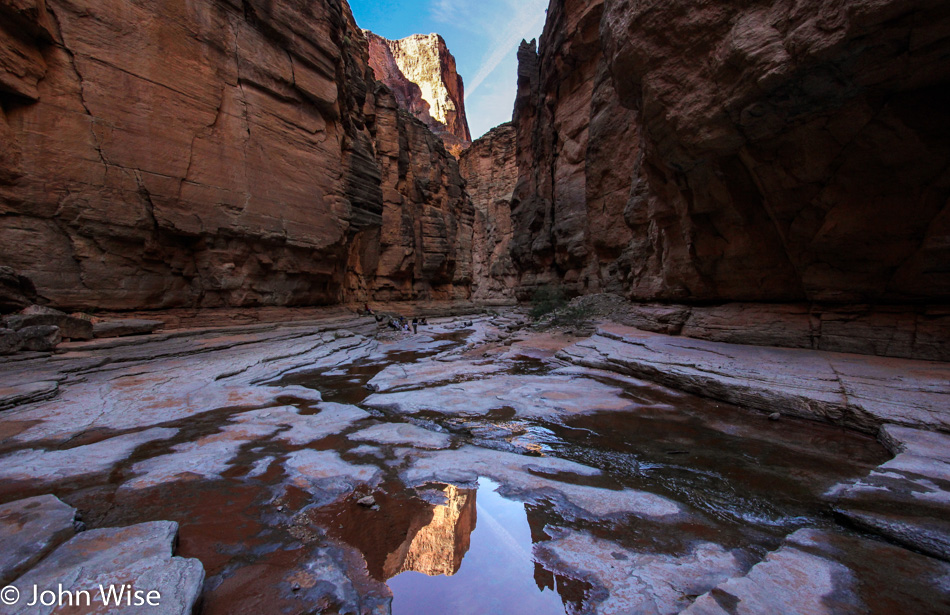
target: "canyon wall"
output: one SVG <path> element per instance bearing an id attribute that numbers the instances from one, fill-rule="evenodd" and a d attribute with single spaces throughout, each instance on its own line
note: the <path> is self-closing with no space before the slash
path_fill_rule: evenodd
<path id="1" fill-rule="evenodd" d="M 473 276 L 472 263 L 474 210 L 455 158 L 447 152 L 439 136 L 432 133 L 427 126 L 401 109 L 394 94 L 380 83 L 376 89 L 375 146 L 382 185 L 382 224 L 365 227 L 356 234 L 350 248 L 351 254 L 346 274 L 346 296 L 351 300 L 365 301 L 369 300 L 396 301 L 418 298 L 438 300 L 460 300 L 469 298 Z"/>
<path id="2" fill-rule="evenodd" d="M 187 0 L 176 1 L 0 0 L 0 235 L 0 263 L 33 280 L 39 295 L 60 308 L 112 309 L 320 304 L 382 296 L 401 299 L 468 296 L 473 208 L 463 192 L 456 162 L 420 122 L 396 108 L 392 93 L 376 84 L 369 66 L 367 43 L 344 1 Z"/>
<path id="3" fill-rule="evenodd" d="M 520 276 L 517 293 L 525 299 L 539 283 L 562 282 L 577 293 L 615 290 L 634 300 L 691 303 L 740 301 L 845 304 L 945 304 L 950 297 L 950 82 L 950 4 L 933 0 L 798 1 L 644 2 L 629 0 L 554 0 L 539 48 L 522 44 L 514 123 L 517 131 L 517 182 L 511 202 L 512 237 L 511 256 Z M 469 175 L 470 192 L 479 193 L 481 179 Z"/>
<path id="4" fill-rule="evenodd" d="M 386 39 L 368 31 L 364 31 L 369 43 L 369 60 L 377 78 L 392 90 L 400 107 L 408 111 L 442 138 L 447 148 L 456 155 L 469 146 L 471 139 L 464 103 L 464 87 L 462 78 L 458 75 L 455 60 L 441 36 L 437 34 L 415 35 L 395 41 Z"/>
<path id="5" fill-rule="evenodd" d="M 519 281 L 518 274 L 511 257 L 511 245 L 513 236 L 511 216 L 511 201 L 518 175 L 516 156 L 516 144 L 517 132 L 513 124 L 503 124 L 473 143 L 471 148 L 461 154 L 460 161 L 461 172 L 468 181 L 467 189 L 475 211 L 473 245 L 473 278 L 472 299 L 482 303 L 512 302 L 516 297 L 516 289 Z"/>

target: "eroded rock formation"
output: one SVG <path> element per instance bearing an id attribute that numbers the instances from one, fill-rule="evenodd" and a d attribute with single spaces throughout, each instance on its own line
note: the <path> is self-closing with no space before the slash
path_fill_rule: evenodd
<path id="1" fill-rule="evenodd" d="M 509 301 L 514 299 L 519 276 L 510 255 L 512 239 L 511 201 L 518 174 L 516 159 L 516 130 L 513 124 L 505 124 L 494 129 L 474 143 L 460 158 L 461 173 L 469 180 L 467 188 L 475 210 L 473 245 L 473 299 L 480 302 Z"/>
<path id="2" fill-rule="evenodd" d="M 382 187 L 381 225 L 371 225 L 357 233 L 351 245 L 346 278 L 347 297 L 356 300 L 403 300 L 419 297 L 430 299 L 467 299 L 472 279 L 472 242 L 474 212 L 455 158 L 447 152 L 440 139 L 418 120 L 399 108 L 394 95 L 383 86 L 376 89 L 375 148 Z"/>
<path id="3" fill-rule="evenodd" d="M 518 134 L 518 183 L 512 202 L 513 237 L 512 256 L 521 273 L 521 296 L 540 283 L 562 280 L 579 293 L 610 289 L 640 300 L 696 302 L 723 301 L 803 301 L 837 303 L 892 303 L 945 302 L 950 296 L 948 238 L 950 234 L 950 128 L 945 111 L 950 100 L 950 5 L 923 0 L 844 3 L 817 0 L 807 2 L 639 3 L 628 0 L 579 0 L 552 3 L 539 51 L 523 44 L 515 118 Z"/>
<path id="4" fill-rule="evenodd" d="M 387 298 L 466 295 L 467 270 L 471 207 L 461 190 L 456 162 L 422 125 L 396 111 L 391 92 L 375 87 L 365 41 L 346 4 L 328 0 L 307 3 L 249 1 L 177 4 L 145 2 L 130 5 L 79 0 L 0 0 L 0 221 L 0 261 L 32 279 L 42 296 L 59 307 L 115 309 L 267 305 L 309 305 L 342 301 L 351 285 L 362 298 L 374 294 L 378 280 Z M 410 225 L 394 206 L 416 217 Z M 365 237 L 382 237 L 379 250 Z M 399 258 L 386 250 L 398 244 Z"/>
<path id="5" fill-rule="evenodd" d="M 471 138 L 464 106 L 464 87 L 462 78 L 457 73 L 455 59 L 449 51 L 444 39 L 439 34 L 415 35 L 395 41 L 386 39 L 368 31 L 364 31 L 369 44 L 369 60 L 377 78 L 392 90 L 400 107 L 408 111 L 442 138 L 447 148 L 457 155 L 471 144 Z"/>

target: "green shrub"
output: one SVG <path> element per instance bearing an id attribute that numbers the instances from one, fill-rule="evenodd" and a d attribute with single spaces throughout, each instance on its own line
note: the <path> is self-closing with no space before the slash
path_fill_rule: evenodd
<path id="1" fill-rule="evenodd" d="M 560 287 L 545 285 L 537 289 L 532 297 L 532 304 L 531 315 L 532 319 L 537 320 L 564 307 L 567 303 L 564 292 Z"/>
<path id="2" fill-rule="evenodd" d="M 554 324 L 576 328 L 583 328 L 590 324 L 590 321 L 593 315 L 593 309 L 587 306 L 581 305 L 569 305 L 556 311 L 553 321 Z"/>

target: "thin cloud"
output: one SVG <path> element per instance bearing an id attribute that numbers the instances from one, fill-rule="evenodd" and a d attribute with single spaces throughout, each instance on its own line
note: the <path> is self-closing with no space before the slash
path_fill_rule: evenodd
<path id="1" fill-rule="evenodd" d="M 508 56 L 516 51 L 522 40 L 528 37 L 540 28 L 545 18 L 545 10 L 548 0 L 531 0 L 527 2 L 520 0 L 510 1 L 506 2 L 511 11 L 510 26 L 495 38 L 492 52 L 486 56 L 475 75 L 467 85 L 467 97 L 477 91 L 504 60 Z M 450 2 L 453 0 L 437 0 L 441 2 Z"/>
<path id="2" fill-rule="evenodd" d="M 447 23 L 456 23 L 460 14 L 460 10 L 464 10 L 464 7 L 460 4 L 459 0 L 434 0 L 430 8 L 430 13 L 436 21 Z"/>

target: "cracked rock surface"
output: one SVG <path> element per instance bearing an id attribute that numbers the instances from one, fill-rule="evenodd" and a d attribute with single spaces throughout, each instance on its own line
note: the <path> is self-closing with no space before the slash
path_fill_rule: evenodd
<path id="1" fill-rule="evenodd" d="M 15 555 L 1 560 L 12 583 L 60 583 L 73 589 L 134 579 L 169 592 L 162 612 L 189 613 L 200 596 L 203 614 L 368 612 L 382 615 L 438 597 L 444 606 L 461 601 L 495 611 L 526 604 L 539 613 L 580 614 L 709 612 L 825 608 L 836 614 L 881 603 L 946 613 L 946 444 L 940 421 L 905 424 L 913 406 L 940 393 L 938 364 L 863 363 L 848 355 L 806 355 L 797 369 L 828 365 L 828 378 L 813 385 L 784 375 L 774 366 L 785 351 L 635 334 L 608 325 L 592 338 L 525 329 L 520 311 L 434 319 L 416 335 L 393 332 L 371 318 L 333 318 L 320 321 L 183 331 L 72 343 L 60 355 L 20 355 L 3 361 L 0 385 L 11 392 L 0 415 L 0 532 Z M 773 400 L 794 394 L 798 407 L 825 408 L 830 404 L 863 404 L 865 421 L 839 421 L 852 429 L 883 425 L 875 437 L 790 415 L 771 422 L 756 404 L 766 390 Z M 892 384 L 921 393 L 885 416 L 878 391 Z M 697 375 L 720 379 L 693 396 Z M 833 396 L 831 385 L 848 382 L 851 396 Z"/>

